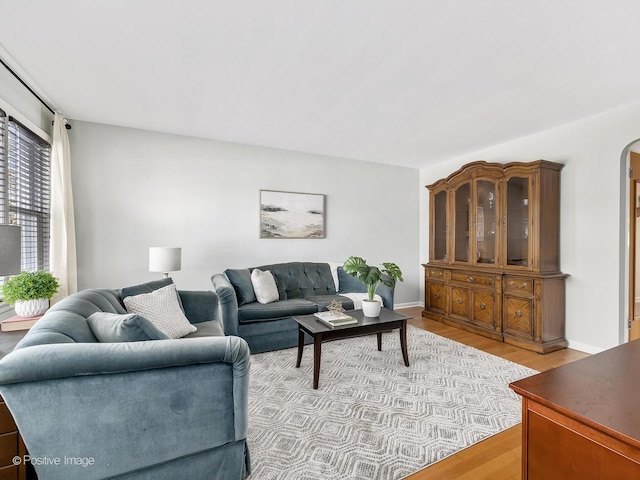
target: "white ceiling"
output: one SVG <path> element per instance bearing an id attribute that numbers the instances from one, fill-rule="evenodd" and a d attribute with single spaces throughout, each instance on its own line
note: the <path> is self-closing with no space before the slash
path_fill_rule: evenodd
<path id="1" fill-rule="evenodd" d="M 494 0 L 415 0 L 130 0 L 0 0 L 0 54 L 67 118 L 391 164 L 420 167 L 609 110 L 640 100 L 640 0 L 540 0 L 534 1 Z"/>

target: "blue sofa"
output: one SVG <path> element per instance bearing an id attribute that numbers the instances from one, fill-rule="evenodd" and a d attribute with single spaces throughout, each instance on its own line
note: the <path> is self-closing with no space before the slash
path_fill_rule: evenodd
<path id="1" fill-rule="evenodd" d="M 366 286 L 339 267 L 336 273 L 338 280 L 337 287 L 330 265 L 326 263 L 300 262 L 290 262 L 242 269 L 227 269 L 222 273 L 214 274 L 211 279 L 220 303 L 221 319 L 225 334 L 243 337 L 247 341 L 252 353 L 256 353 L 293 347 L 298 343 L 297 325 L 292 316 L 309 314 L 325 310 L 331 301 L 335 299 L 340 300 L 345 309 L 354 309 L 353 301 L 339 294 L 366 293 Z M 280 299 L 274 303 L 260 304 L 256 300 L 251 281 L 251 272 L 256 268 L 271 271 L 275 279 Z M 394 309 L 394 287 L 379 284 L 376 293 L 382 297 L 384 307 Z"/>
<path id="2" fill-rule="evenodd" d="M 86 320 L 94 312 L 126 313 L 118 290 L 90 289 L 72 295 L 53 306 L 12 351 L 0 361 L 0 391 L 19 428 L 40 479 L 103 479 L 107 478 L 169 480 L 180 478 L 232 480 L 246 477 L 251 472 L 246 440 L 248 423 L 248 394 L 250 357 L 247 343 L 239 337 L 220 335 L 217 296 L 212 292 L 179 291 L 179 295 L 186 317 L 199 329 L 188 338 L 99 344 Z"/>

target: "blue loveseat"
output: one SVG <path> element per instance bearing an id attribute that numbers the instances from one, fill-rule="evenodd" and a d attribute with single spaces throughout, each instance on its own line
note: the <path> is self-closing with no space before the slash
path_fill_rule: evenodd
<path id="1" fill-rule="evenodd" d="M 218 302 L 214 292 L 180 291 L 179 296 L 187 319 L 200 328 L 189 338 L 111 343 L 98 343 L 86 319 L 95 312 L 126 313 L 119 291 L 91 288 L 70 296 L 53 306 L 26 335 L 13 351 L 0 361 L 0 391 L 15 419 L 32 459 L 36 459 L 36 471 L 40 479 L 102 479 L 107 478 L 169 480 L 180 478 L 231 480 L 243 478 L 251 471 L 246 441 L 248 422 L 249 351 L 246 341 L 236 336 L 215 336 L 221 329 L 217 320 Z"/>
<path id="2" fill-rule="evenodd" d="M 335 299 L 339 300 L 345 309 L 354 309 L 353 301 L 340 294 L 364 294 L 367 290 L 364 284 L 337 266 L 334 273 L 329 263 L 297 262 L 291 262 L 241 269 L 227 269 L 222 273 L 214 274 L 211 279 L 220 303 L 221 319 L 225 334 L 239 336 L 247 341 L 252 353 L 295 347 L 298 341 L 297 325 L 292 316 L 309 314 L 325 310 L 331 301 Z M 265 304 L 258 303 L 251 282 L 251 272 L 256 268 L 262 271 L 271 271 L 276 282 L 279 298 L 276 302 Z M 394 309 L 394 287 L 379 284 L 376 293 L 382 297 L 384 307 Z"/>

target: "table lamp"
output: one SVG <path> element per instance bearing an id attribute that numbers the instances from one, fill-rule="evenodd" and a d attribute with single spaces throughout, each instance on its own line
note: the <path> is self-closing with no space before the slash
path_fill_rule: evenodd
<path id="1" fill-rule="evenodd" d="M 167 278 L 169 276 L 169 272 L 172 272 L 181 270 L 181 248 L 169 247 L 149 247 L 149 272 L 159 272 L 163 273 L 163 278 Z"/>
<path id="2" fill-rule="evenodd" d="M 21 227 L 17 225 L 3 224 L 0 227 L 0 276 L 5 276 L 19 274 L 21 270 Z"/>

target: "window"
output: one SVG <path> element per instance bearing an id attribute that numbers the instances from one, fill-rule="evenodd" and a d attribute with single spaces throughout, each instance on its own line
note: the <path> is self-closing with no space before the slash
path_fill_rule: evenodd
<path id="1" fill-rule="evenodd" d="M 49 269 L 50 172 L 50 156 L 51 148 L 49 144 L 0 109 L 0 223 L 18 224 L 22 227 L 22 244 L 21 269 L 31 271 Z M 4 277 L 0 277 L 0 284 L 4 281 Z"/>

